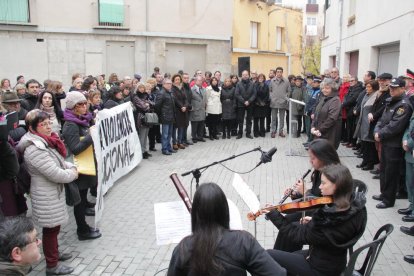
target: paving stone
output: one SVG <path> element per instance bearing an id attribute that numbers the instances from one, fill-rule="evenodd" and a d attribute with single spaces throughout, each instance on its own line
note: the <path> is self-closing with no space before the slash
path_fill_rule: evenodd
<path id="1" fill-rule="evenodd" d="M 258 196 L 261 204 L 279 202 L 286 188 L 291 187 L 297 179 L 301 177 L 310 166 L 307 152 L 303 150 L 302 144 L 305 140 L 305 135 L 298 139 L 292 139 L 291 145 L 295 155 L 287 156 L 289 144 L 287 138 L 271 139 L 268 133 L 266 138 L 236 140 L 235 138 L 196 144 L 171 156 L 165 156 L 160 154 L 160 144 L 156 145 L 157 150 L 150 159 L 144 161 L 128 175 L 119 180 L 105 197 L 105 210 L 99 226 L 103 236 L 99 239 L 88 241 L 78 241 L 76 234 L 76 225 L 73 215 L 73 208 L 68 208 L 70 222 L 63 226 L 59 238 L 61 249 L 74 255 L 74 259 L 68 265 L 78 266 L 79 275 L 153 275 L 158 271 L 168 267 L 172 252 L 176 244 L 156 246 L 154 211 L 154 203 L 181 200 L 168 176 L 173 172 L 182 173 L 260 146 L 265 152 L 276 145 L 278 150 L 274 156 L 272 162 L 262 165 L 250 173 L 241 176 Z M 354 178 L 364 181 L 368 187 L 367 200 L 368 222 L 365 233 L 355 246 L 354 249 L 371 241 L 377 230 L 386 223 L 393 223 L 395 230 L 387 239 L 378 258 L 372 275 L 412 275 L 413 267 L 402 259 L 405 254 L 413 254 L 413 238 L 400 232 L 398 227 L 413 225 L 401 221 L 401 216 L 396 213 L 397 209 L 408 206 L 407 200 L 397 200 L 395 207 L 383 210 L 375 209 L 377 202 L 371 199 L 372 195 L 379 193 L 379 181 L 371 179 L 373 175 L 354 166 L 362 161 L 355 157 L 352 150 L 340 146 L 338 152 L 342 163 L 349 167 Z M 212 181 L 221 186 L 227 197 L 233 201 L 239 209 L 244 229 L 254 235 L 254 223 L 246 220 L 248 209 L 232 186 L 233 173 L 220 165 L 216 165 L 203 172 L 200 183 Z M 257 239 L 266 249 L 273 248 L 278 229 L 263 218 L 257 218 Z M 253 152 L 225 162 L 224 165 L 236 171 L 245 172 L 254 167 L 260 159 L 260 152 Z M 179 177 L 189 194 L 195 192 L 195 183 L 190 188 L 191 176 Z M 45 274 L 45 262 L 43 258 L 35 267 L 30 275 Z M 87 217 L 88 223 L 93 226 L 93 217 Z M 166 275 L 163 271 L 159 275 Z M 358 260 L 358 265 L 363 262 Z"/>

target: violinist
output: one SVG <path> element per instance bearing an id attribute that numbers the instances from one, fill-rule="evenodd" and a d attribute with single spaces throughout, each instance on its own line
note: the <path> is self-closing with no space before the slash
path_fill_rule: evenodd
<path id="1" fill-rule="evenodd" d="M 321 196 L 321 192 L 319 188 L 321 181 L 321 174 L 320 169 L 325 166 L 333 164 L 339 164 L 340 162 L 337 152 L 328 140 L 324 139 L 316 139 L 309 144 L 309 160 L 314 170 L 311 176 L 312 186 L 306 193 L 306 196 L 314 196 L 319 197 Z M 302 249 L 302 244 L 296 244 L 292 241 L 285 238 L 285 233 L 280 230 L 273 249 L 284 250 L 282 251 L 293 252 Z M 302 178 L 294 184 L 292 195 L 292 199 L 297 199 L 303 197 L 304 184 Z M 298 222 L 301 217 L 301 213 L 295 213 L 293 214 L 286 215 L 286 220 L 290 222 Z M 285 192 L 285 194 L 292 192 L 288 189 Z"/>
<path id="2" fill-rule="evenodd" d="M 224 193 L 218 185 L 213 183 L 201 184 L 195 193 L 191 213 L 192 234 L 183 239 L 176 247 L 173 252 L 168 271 L 168 276 L 183 275 L 212 275 L 210 276 L 226 275 L 237 276 L 246 275 L 246 269 L 253 275 L 267 275 L 271 276 L 280 275 L 286 275 L 286 270 L 276 263 L 251 234 L 245 231 L 229 230 L 229 223 L 230 219 L 228 205 L 226 197 Z"/>
<path id="3" fill-rule="evenodd" d="M 363 192 L 353 193 L 353 180 L 350 171 L 344 166 L 340 164 L 325 166 L 321 170 L 321 183 L 319 187 L 323 196 L 332 196 L 333 203 L 316 209 L 312 216 L 302 218 L 300 223 L 293 223 L 286 220 L 285 217 L 275 210 L 265 214 L 281 232 L 282 230 L 285 234 L 285 238 L 292 241 L 297 244 L 309 244 L 309 250 L 305 250 L 293 252 L 287 252 L 279 250 L 268 250 L 269 254 L 283 267 L 287 270 L 288 274 L 297 275 L 340 275 L 346 267 L 347 255 L 347 250 L 356 243 L 363 233 L 365 229 L 367 220 L 367 212 L 365 206 L 366 199 Z"/>

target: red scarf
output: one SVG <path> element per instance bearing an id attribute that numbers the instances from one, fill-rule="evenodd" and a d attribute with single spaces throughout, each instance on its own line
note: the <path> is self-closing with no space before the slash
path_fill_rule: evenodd
<path id="1" fill-rule="evenodd" d="M 67 152 L 66 148 L 63 142 L 57 134 L 53 132 L 52 131 L 51 136 L 47 136 L 39 133 L 37 132 L 31 132 L 34 134 L 40 137 L 45 140 L 48 144 L 48 146 L 52 148 L 57 150 L 63 158 L 66 158 Z"/>

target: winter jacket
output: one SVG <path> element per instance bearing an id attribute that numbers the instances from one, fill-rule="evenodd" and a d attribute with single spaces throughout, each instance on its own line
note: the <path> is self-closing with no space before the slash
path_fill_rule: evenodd
<path id="1" fill-rule="evenodd" d="M 26 111 L 30 111 L 34 109 L 37 103 L 38 99 L 38 95 L 34 95 L 26 93 L 26 94 L 23 95 L 23 100 L 21 101 L 21 105 Z"/>
<path id="2" fill-rule="evenodd" d="M 234 92 L 235 94 L 235 88 L 233 87 L 223 87 L 221 91 L 221 94 L 220 98 L 222 105 L 222 119 L 225 120 L 232 120 L 236 118 L 236 108 L 235 97 Z"/>
<path id="3" fill-rule="evenodd" d="M 352 247 L 359 239 L 363 235 L 367 221 L 367 213 L 365 205 L 366 199 L 362 193 L 357 193 L 352 196 L 351 207 L 344 211 L 336 211 L 335 206 L 325 206 L 318 209 L 313 213 L 311 221 L 306 224 L 292 223 L 288 222 L 278 211 L 271 211 L 266 215 L 278 229 L 286 234 L 286 238 L 297 244 L 309 244 L 309 250 L 307 260 L 312 268 L 324 275 L 340 275 L 346 267 L 348 248 Z"/>
<path id="4" fill-rule="evenodd" d="M 293 99 L 296 100 L 304 102 L 306 97 L 307 91 L 305 87 L 301 86 L 302 87 L 293 86 L 290 92 L 289 93 L 288 97 Z M 290 110 L 291 114 L 295 116 L 304 114 L 304 108 L 305 106 L 299 104 L 293 103 L 292 104 L 292 109 Z"/>
<path id="5" fill-rule="evenodd" d="M 191 108 L 189 116 L 189 120 L 192 121 L 204 121 L 206 116 L 205 112 L 206 110 L 206 99 L 205 92 L 204 88 L 200 88 L 196 85 L 194 85 L 191 89 L 191 93 L 190 104 L 192 108 Z"/>
<path id="6" fill-rule="evenodd" d="M 287 104 L 287 99 L 289 92 L 290 88 L 290 84 L 288 80 L 289 79 L 283 78 L 281 79 L 273 78 L 270 83 L 269 87 L 270 101 L 271 99 L 270 106 L 272 108 L 280 108 L 285 109 L 288 107 Z"/>
<path id="7" fill-rule="evenodd" d="M 66 121 L 62 129 L 62 136 L 67 148 L 69 157 L 73 157 L 70 155 L 77 155 L 86 150 L 89 146 L 93 145 L 93 141 L 91 136 L 89 132 L 89 127 L 82 126 L 70 121 Z M 78 178 L 75 182 L 80 190 L 84 190 L 97 185 L 97 177 L 92 175 L 79 174 Z M 80 138 L 83 137 L 83 139 Z"/>
<path id="8" fill-rule="evenodd" d="M 253 117 L 256 118 L 262 118 L 267 116 L 269 112 L 270 108 L 270 101 L 269 88 L 265 83 L 261 84 L 259 82 L 255 82 L 254 87 L 255 85 L 256 94 L 256 98 L 254 102 L 253 109 Z"/>
<path id="9" fill-rule="evenodd" d="M 174 85 L 173 85 L 172 89 L 174 98 L 175 108 L 176 120 L 175 125 L 178 127 L 183 128 L 188 126 L 189 124 L 188 113 L 188 109 L 189 105 L 186 93 L 183 88 L 179 88 Z M 186 111 L 184 113 L 181 109 L 182 107 L 186 107 Z"/>
<path id="10" fill-rule="evenodd" d="M 357 101 L 359 95 L 364 89 L 362 82 L 357 82 L 354 86 L 350 86 L 347 94 L 346 94 L 344 99 L 342 103 L 342 108 L 344 108 L 346 113 L 346 117 L 349 118 L 354 117 L 353 110 L 354 106 L 356 105 Z"/>
<path id="11" fill-rule="evenodd" d="M 155 108 L 155 109 L 158 114 L 159 119 L 161 124 L 174 124 L 176 121 L 175 103 L 172 91 L 169 91 L 169 92 L 164 89 L 162 89 L 156 99 Z"/>
<path id="12" fill-rule="evenodd" d="M 5 261 L 0 261 L 0 275 L 5 276 L 23 276 L 29 274 L 30 271 L 32 270 L 31 265 L 18 265 L 11 262 Z"/>
<path id="13" fill-rule="evenodd" d="M 390 98 L 389 89 L 387 90 L 382 92 L 381 95 L 378 96 L 373 105 L 372 112 L 374 120 L 370 123 L 374 126 L 376 125 L 378 121 L 381 117 L 384 111 L 387 99 Z"/>
<path id="14" fill-rule="evenodd" d="M 410 118 L 412 114 L 412 109 L 411 105 L 405 95 L 398 97 L 391 97 L 386 100 L 386 105 L 383 114 L 375 126 L 374 133 L 378 133 L 381 143 L 390 147 L 396 147 L 400 148 L 402 139 L 404 132 L 408 126 Z"/>
<path id="15" fill-rule="evenodd" d="M 414 149 L 414 139 L 410 136 L 410 132 L 414 131 L 414 115 L 412 115 L 410 119 L 410 121 L 409 125 L 405 131 L 402 139 L 403 141 L 405 140 L 407 141 L 407 145 L 409 149 L 408 151 L 405 151 L 405 161 L 408 163 L 414 163 L 414 158 L 412 153 Z"/>
<path id="16" fill-rule="evenodd" d="M 250 107 L 256 98 L 256 93 L 254 85 L 254 83 L 249 80 L 245 81 L 243 80 L 239 82 L 238 82 L 235 89 L 235 95 L 237 107 L 245 107 L 245 102 L 248 101 Z"/>
<path id="17" fill-rule="evenodd" d="M 371 113 L 372 109 L 372 104 L 369 104 L 368 100 L 372 97 L 376 97 L 377 92 L 373 92 L 371 95 L 366 94 L 361 104 L 361 110 L 360 114 L 356 128 L 356 131 L 358 131 L 358 138 L 364 141 L 370 142 L 374 142 L 373 130 L 368 119 L 368 114 Z"/>
<path id="18" fill-rule="evenodd" d="M 321 90 L 319 89 L 321 88 L 314 88 L 313 87 L 312 92 L 309 96 L 307 103 L 306 101 L 305 110 L 305 115 L 309 116 L 314 113 L 316 107 L 319 100 Z"/>
<path id="19" fill-rule="evenodd" d="M 339 145 L 340 141 L 341 131 L 341 105 L 339 97 L 336 95 L 325 97 L 320 98 L 318 105 L 315 111 L 315 118 L 312 123 L 312 127 L 321 132 L 321 138 L 327 139 L 337 149 Z"/>
<path id="20" fill-rule="evenodd" d="M 108 99 L 104 104 L 104 108 L 106 109 L 110 109 L 123 103 L 124 103 L 124 100 L 120 100 Z"/>
<path id="21" fill-rule="evenodd" d="M 223 230 L 222 237 L 217 247 L 215 255 L 217 261 L 223 266 L 224 270 L 219 276 L 245 276 L 247 270 L 253 275 L 271 276 L 280 275 L 286 275 L 286 270 L 276 263 L 269 254 L 265 251 L 254 237 L 249 233 L 245 231 Z M 188 236 L 181 241 L 174 249 L 167 274 L 169 276 L 195 276 L 196 274 L 190 270 L 190 261 L 193 242 L 193 236 Z"/>
<path id="22" fill-rule="evenodd" d="M 29 131 L 21 140 L 18 146 L 19 152 L 23 154 L 26 165 L 31 177 L 30 195 L 32 206 L 32 215 L 36 224 L 40 227 L 52 228 L 64 224 L 68 221 L 68 215 L 66 207 L 66 203 L 64 183 L 69 183 L 73 181 L 77 178 L 77 174 L 73 169 L 75 165 L 65 161 L 63 157 L 59 154 L 57 150 L 50 148 L 45 140 Z"/>
<path id="23" fill-rule="evenodd" d="M 218 92 L 214 90 L 213 89 L 210 85 L 206 89 L 206 113 L 211 114 L 221 114 L 222 112 L 222 105 L 220 99 L 221 92 L 221 88 L 220 87 Z"/>
<path id="24" fill-rule="evenodd" d="M 339 89 L 339 93 L 338 94 L 341 102 L 342 104 L 349 90 L 350 84 L 349 82 L 343 82 Z M 346 111 L 342 106 L 341 113 L 342 119 L 346 119 Z"/>
<path id="25" fill-rule="evenodd" d="M 135 111 L 135 119 L 136 127 L 139 128 L 143 126 L 145 126 L 143 122 L 144 116 L 145 118 L 145 113 L 150 112 L 151 110 L 152 105 L 148 98 L 148 94 L 144 93 L 136 92 L 138 93 L 132 96 L 132 101 L 131 101 L 136 110 Z"/>

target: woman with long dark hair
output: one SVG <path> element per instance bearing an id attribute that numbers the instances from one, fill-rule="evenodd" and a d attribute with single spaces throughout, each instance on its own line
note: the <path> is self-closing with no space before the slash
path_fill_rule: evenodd
<path id="1" fill-rule="evenodd" d="M 305 191 L 306 196 L 320 197 L 322 195 L 319 187 L 321 183 L 321 169 L 325 166 L 335 164 L 339 164 L 340 160 L 336 151 L 331 144 L 325 139 L 319 139 L 312 141 L 309 145 L 309 160 L 311 165 L 314 170 L 311 176 L 312 187 L 309 190 Z M 286 233 L 280 230 L 275 242 L 274 249 L 277 249 L 289 252 L 293 252 L 302 249 L 302 244 L 298 244 L 286 238 Z M 300 179 L 294 184 L 291 198 L 294 200 L 303 197 L 304 187 L 303 179 Z M 300 221 L 301 213 L 286 214 L 286 220 L 290 222 Z M 291 193 L 290 189 L 286 189 L 285 193 Z"/>
<path id="2" fill-rule="evenodd" d="M 269 254 L 290 274 L 295 275 L 340 275 L 346 267 L 348 249 L 354 245 L 363 234 L 367 223 L 367 213 L 365 205 L 366 200 L 363 192 L 353 193 L 353 180 L 350 171 L 344 166 L 340 164 L 336 164 L 327 166 L 321 169 L 321 182 L 320 189 L 323 196 L 331 196 L 334 203 L 326 205 L 315 210 L 312 217 L 303 217 L 299 223 L 293 223 L 285 219 L 285 217 L 275 210 L 271 211 L 266 215 L 279 230 L 281 232 L 285 233 L 285 238 L 297 244 L 309 244 L 309 250 L 298 251 L 292 253 L 279 250 L 268 250 Z"/>
<path id="3" fill-rule="evenodd" d="M 229 209 L 226 197 L 224 193 L 218 185 L 214 183 L 207 183 L 201 185 L 196 191 L 193 202 L 191 214 L 192 234 L 181 241 L 174 250 L 170 263 L 168 274 L 169 276 L 180 275 L 206 275 L 210 276 L 229 275 L 246 275 L 246 270 L 255 275 L 285 275 L 285 271 L 271 258 L 250 233 L 243 231 L 229 230 Z"/>
<path id="4" fill-rule="evenodd" d="M 63 113 L 54 94 L 51 92 L 47 91 L 43 91 L 43 92 L 39 94 L 38 100 L 36 105 L 35 108 L 43 111 L 47 113 L 48 114 L 52 125 L 51 124 L 52 131 L 60 135 L 62 121 L 63 117 Z"/>
<path id="5" fill-rule="evenodd" d="M 176 73 L 172 78 L 173 85 L 172 90 L 174 98 L 175 108 L 175 123 L 173 127 L 173 132 L 172 136 L 173 148 L 175 150 L 181 149 L 185 149 L 184 141 L 183 139 L 184 135 L 184 131 L 189 124 L 188 113 L 188 108 L 189 104 L 188 101 L 187 96 L 183 88 L 183 83 L 182 76 Z"/>

